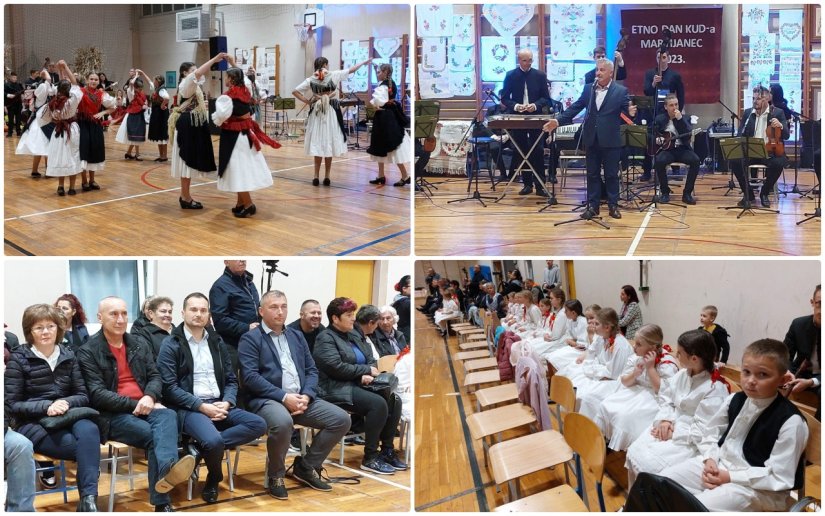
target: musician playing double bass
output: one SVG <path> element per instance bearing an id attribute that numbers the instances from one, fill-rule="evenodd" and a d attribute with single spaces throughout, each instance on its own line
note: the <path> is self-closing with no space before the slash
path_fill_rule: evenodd
<path id="1" fill-rule="evenodd" d="M 580 97 L 556 119 L 551 120 L 544 125 L 543 129 L 549 133 L 561 125 L 570 125 L 576 115 L 586 108 L 588 113 L 582 127 L 582 140 L 586 148 L 586 163 L 588 198 L 588 208 L 582 213 L 581 218 L 590 219 L 599 214 L 599 209 L 602 185 L 600 172 L 603 167 L 610 216 L 617 219 L 622 218 L 618 208 L 619 196 L 619 182 L 618 173 L 620 157 L 623 143 L 621 139 L 620 128 L 623 122 L 622 115 L 631 117 L 635 116 L 637 107 L 630 105 L 627 89 L 613 80 L 613 63 L 605 58 L 597 61 L 596 79 L 593 85 L 585 87 Z"/>
<path id="2" fill-rule="evenodd" d="M 680 111 L 676 94 L 671 93 L 666 96 L 665 103 L 665 112 L 658 114 L 654 122 L 654 129 L 656 136 L 656 148 L 661 150 L 655 155 L 654 166 L 660 186 L 661 191 L 660 202 L 665 203 L 670 202 L 670 192 L 666 171 L 670 164 L 676 162 L 685 163 L 689 168 L 681 200 L 686 204 L 695 205 L 696 202 L 692 195 L 700 164 L 700 160 L 691 147 L 691 125 L 687 117 Z"/>
<path id="3" fill-rule="evenodd" d="M 529 49 L 523 49 L 518 52 L 519 67 L 508 72 L 505 77 L 501 94 L 501 102 L 507 107 L 507 113 L 523 115 L 541 115 L 542 109 L 550 102 L 546 74 L 532 67 L 533 55 Z M 544 167 L 544 147 L 540 142 L 527 157 L 527 161 L 531 164 L 543 182 L 536 186 L 537 195 L 548 197 L 544 185 L 546 181 Z M 538 129 L 532 130 L 514 130 L 510 131 L 515 144 L 524 152 L 528 152 L 535 142 L 542 137 L 542 131 Z M 529 195 L 533 190 L 534 175 L 526 163 L 522 167 L 522 174 L 523 188 L 518 195 Z M 516 171 L 523 161 L 519 155 L 513 157 L 512 169 Z"/>
<path id="4" fill-rule="evenodd" d="M 787 140 L 789 136 L 788 122 L 782 109 L 770 106 L 771 96 L 769 90 L 760 84 L 753 89 L 753 107 L 745 110 L 742 119 L 739 130 L 739 136 L 762 138 L 768 142 L 768 128 L 774 128 L 777 132 L 781 131 L 781 140 Z M 743 206 L 748 191 L 746 182 L 747 180 L 745 171 L 749 165 L 761 164 L 767 167 L 765 180 L 760 191 L 760 197 L 761 205 L 766 208 L 770 207 L 769 196 L 778 180 L 788 159 L 783 152 L 781 156 L 769 151 L 767 159 L 751 158 L 743 169 L 742 160 L 731 160 L 731 166 L 743 192 L 743 198 L 737 206 Z M 755 193 L 750 189 L 750 200 L 755 201 Z"/>

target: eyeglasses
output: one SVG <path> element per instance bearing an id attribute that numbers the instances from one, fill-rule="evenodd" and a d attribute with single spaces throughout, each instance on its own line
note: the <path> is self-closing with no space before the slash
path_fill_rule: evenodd
<path id="1" fill-rule="evenodd" d="M 51 325 L 33 327 L 31 330 L 34 333 L 43 333 L 44 331 L 55 332 L 57 329 L 57 325 L 53 324 L 49 324 Z"/>

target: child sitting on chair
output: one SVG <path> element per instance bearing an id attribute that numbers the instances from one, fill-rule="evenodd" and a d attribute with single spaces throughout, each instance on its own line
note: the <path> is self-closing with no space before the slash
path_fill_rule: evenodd
<path id="1" fill-rule="evenodd" d="M 703 325 L 698 329 L 703 329 L 712 335 L 716 345 L 716 351 L 715 362 L 720 363 L 727 363 L 730 347 L 728 340 L 729 333 L 721 326 L 715 323 L 718 313 L 717 307 L 712 305 L 703 306 L 700 316 L 700 323 Z"/>
<path id="2" fill-rule="evenodd" d="M 461 317 L 462 313 L 460 309 L 453 290 L 451 287 L 444 290 L 442 308 L 435 311 L 434 318 L 435 324 L 439 326 L 439 330 L 442 335 L 443 336 L 447 334 L 447 321 Z"/>
<path id="3" fill-rule="evenodd" d="M 696 495 L 697 499 L 711 511 L 785 511 L 793 503 L 789 491 L 803 487 L 804 461 L 802 457 L 808 438 L 808 429 L 806 421 L 794 404 L 778 393 L 778 389 L 790 380 L 788 350 L 784 343 L 773 339 L 761 339 L 749 345 L 744 352 L 742 362 L 741 384 L 743 391 L 731 395 L 703 429 L 703 438 L 699 446 L 700 456 L 662 471 L 662 475 L 677 482 Z"/>

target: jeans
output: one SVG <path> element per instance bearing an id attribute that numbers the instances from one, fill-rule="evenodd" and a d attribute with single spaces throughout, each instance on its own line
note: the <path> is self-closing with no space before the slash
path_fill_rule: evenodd
<path id="1" fill-rule="evenodd" d="M 33 445 L 27 438 L 9 428 L 4 437 L 4 455 L 7 483 L 6 512 L 34 512 L 35 482 L 35 466 L 33 458 Z"/>
<path id="2" fill-rule="evenodd" d="M 349 416 L 344 410 L 323 400 L 315 399 L 310 403 L 305 413 L 292 416 L 284 405 L 274 400 L 267 401 L 256 414 L 264 418 L 268 427 L 267 451 L 269 459 L 269 469 L 266 473 L 269 477 L 283 478 L 285 474 L 285 457 L 289 447 L 293 424 L 319 429 L 302 461 L 308 466 L 318 470 L 332 449 L 349 430 L 351 421 Z"/>
<path id="3" fill-rule="evenodd" d="M 364 417 L 365 436 L 364 457 L 364 463 L 378 455 L 378 445 L 380 440 L 382 449 L 393 449 L 393 442 L 401 414 L 401 400 L 394 393 L 390 397 L 389 402 L 379 395 L 354 385 L 352 395 L 353 405 L 341 404 L 342 408 Z"/>
<path id="4" fill-rule="evenodd" d="M 74 423 L 70 429 L 61 429 L 52 432 L 34 447 L 34 451 L 54 458 L 66 460 L 74 460 L 77 464 L 77 485 L 81 497 L 90 495 L 97 496 L 100 458 L 100 437 L 99 430 L 96 424 L 90 420 L 84 419 Z"/>
<path id="5" fill-rule="evenodd" d="M 171 503 L 171 498 L 168 493 L 164 494 L 156 492 L 155 487 L 156 482 L 168 473 L 170 469 L 178 460 L 177 446 L 178 442 L 177 415 L 172 409 L 155 409 L 146 416 L 136 416 L 130 413 L 117 414 L 111 418 L 110 432 L 109 439 L 147 450 L 149 466 L 148 471 L 150 502 L 154 506 Z"/>
<path id="6" fill-rule="evenodd" d="M 221 463 L 225 450 L 247 443 L 263 435 L 266 430 L 266 424 L 262 418 L 256 415 L 237 408 L 231 408 L 229 412 L 227 418 L 221 421 L 213 421 L 201 412 L 183 411 L 183 432 L 197 441 L 201 450 L 204 462 L 212 479 L 222 479 L 222 472 Z"/>

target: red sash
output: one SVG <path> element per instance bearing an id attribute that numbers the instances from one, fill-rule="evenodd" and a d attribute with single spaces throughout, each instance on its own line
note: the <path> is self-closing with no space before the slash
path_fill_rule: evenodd
<path id="1" fill-rule="evenodd" d="M 281 144 L 275 140 L 271 139 L 259 126 L 252 118 L 231 117 L 220 126 L 225 130 L 238 132 L 247 131 L 247 135 L 250 145 L 254 145 L 257 151 L 261 151 L 261 143 L 268 145 L 276 149 L 280 148 Z"/>
<path id="2" fill-rule="evenodd" d="M 133 100 L 129 104 L 126 109 L 127 114 L 136 114 L 142 112 L 144 109 L 144 105 L 146 102 L 146 96 L 143 92 L 139 91 L 135 91 Z"/>

